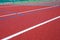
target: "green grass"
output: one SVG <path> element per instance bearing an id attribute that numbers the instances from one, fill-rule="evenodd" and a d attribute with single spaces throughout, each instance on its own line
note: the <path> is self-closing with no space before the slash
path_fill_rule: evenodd
<path id="1" fill-rule="evenodd" d="M 19 3 L 27 3 L 27 2 L 50 2 L 54 0 L 27 0 L 27 1 L 25 1 L 23 0 L 23 1 L 12 1 L 11 3 L 13 3 L 13 4 L 19 4 Z M 3 4 L 8 2 L 0 2 L 1 4 Z M 10 3 L 10 2 L 9 2 Z"/>

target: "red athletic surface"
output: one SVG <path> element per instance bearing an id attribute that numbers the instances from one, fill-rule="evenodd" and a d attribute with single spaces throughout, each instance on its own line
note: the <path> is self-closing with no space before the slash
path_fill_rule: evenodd
<path id="1" fill-rule="evenodd" d="M 55 17 L 60 16 L 60 7 L 56 7 L 54 8 L 48 9 L 40 11 L 37 11 L 26 13 L 22 15 L 14 15 L 14 17 L 10 16 L 6 17 L 2 17 L 4 18 L 4 20 L 0 20 L 0 40 L 3 38 L 4 38 L 15 33 L 28 28 L 35 25 L 43 22 L 47 20 Z M 44 25 L 34 29 L 23 34 L 15 37 L 9 40 L 60 40 L 60 19 L 58 19 L 56 20 Z M 0 16 L 6 14 L 14 13 L 17 12 L 21 12 L 25 11 L 30 10 L 41 8 L 44 8 L 46 6 L 0 6 L 0 12 Z M 2 10 L 7 10 L 5 11 L 1 11 Z"/>

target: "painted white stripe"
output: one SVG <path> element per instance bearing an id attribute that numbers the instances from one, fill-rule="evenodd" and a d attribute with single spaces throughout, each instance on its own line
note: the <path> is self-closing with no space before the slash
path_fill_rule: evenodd
<path id="1" fill-rule="evenodd" d="M 56 7 L 60 6 L 58 5 L 54 6 L 53 6 L 42 8 L 31 10 L 26 11 L 22 12 L 15 13 L 9 14 L 1 15 L 0 17 L 3 17 L 15 15 L 23 13 L 31 12 L 40 10 L 44 10 Z"/>
<path id="2" fill-rule="evenodd" d="M 18 32 L 9 36 L 2 39 L 3 40 L 8 40 L 12 38 L 22 34 L 33 29 L 43 25 L 53 21 L 60 18 L 60 16 L 56 16 L 58 17 L 55 17 L 46 21 L 43 22 L 31 27 L 24 30 Z"/>

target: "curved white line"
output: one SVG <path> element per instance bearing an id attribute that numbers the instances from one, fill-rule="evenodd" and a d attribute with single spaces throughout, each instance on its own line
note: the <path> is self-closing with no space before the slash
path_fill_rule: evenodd
<path id="1" fill-rule="evenodd" d="M 58 17 L 55 17 L 46 21 L 43 22 L 31 27 L 26 29 L 13 34 L 9 36 L 2 39 L 0 40 L 8 40 L 12 38 L 22 34 L 33 29 L 43 25 L 53 21 L 60 18 L 60 16 L 56 16 Z"/>
<path id="2" fill-rule="evenodd" d="M 42 8 L 31 10 L 26 11 L 22 12 L 15 13 L 9 14 L 1 15 L 0 17 L 4 17 L 9 16 L 20 14 L 30 12 L 41 10 L 44 10 L 56 7 L 60 6 L 58 5 L 54 6 L 53 6 Z"/>

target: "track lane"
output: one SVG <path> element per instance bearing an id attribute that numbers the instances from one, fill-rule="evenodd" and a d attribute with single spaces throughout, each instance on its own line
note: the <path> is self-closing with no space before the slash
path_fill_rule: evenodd
<path id="1" fill-rule="evenodd" d="M 34 12 L 27 13 L 23 16 L 19 15 L 15 15 L 15 17 L 14 18 L 10 17 L 5 17 L 6 20 L 2 21 L 0 21 L 0 27 L 1 25 L 0 29 L 1 33 L 0 34 L 1 34 L 0 38 L 3 38 L 10 35 L 22 30 L 29 27 L 37 24 L 44 21 L 49 19 L 60 15 L 59 9 L 60 10 L 58 6 L 57 8 L 55 8 L 47 10 Z M 37 20 L 37 21 L 36 22 L 36 20 Z M 28 25 L 28 23 L 29 23 L 29 24 Z M 8 29 L 7 30 L 7 28 L 8 28 Z M 4 30 L 3 31 L 3 29 L 4 29 Z M 6 35 L 6 33 L 7 33 L 7 34 Z"/>

